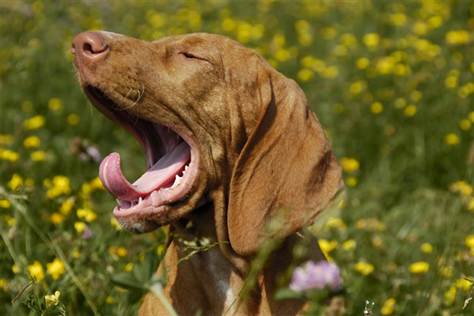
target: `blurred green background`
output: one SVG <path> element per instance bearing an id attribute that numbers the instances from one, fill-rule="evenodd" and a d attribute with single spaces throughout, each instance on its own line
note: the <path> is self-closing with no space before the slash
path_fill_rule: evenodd
<path id="1" fill-rule="evenodd" d="M 321 247 L 342 269 L 345 283 L 348 315 L 362 315 L 366 300 L 374 302 L 373 315 L 473 315 L 474 308 L 471 302 L 474 264 L 474 196 L 473 192 L 474 134 L 474 2 L 470 0 L 420 0 L 390 1 L 364 0 L 240 1 L 218 0 L 190 1 L 99 0 L 67 1 L 30 1 L 2 0 L 0 4 L 0 230 L 0 314 L 5 315 L 91 315 L 133 315 L 164 250 L 164 231 L 137 236 L 120 230 L 111 215 L 114 202 L 97 181 L 97 150 L 104 154 L 119 150 L 126 165 L 127 177 L 137 177 L 145 167 L 140 147 L 130 135 L 106 119 L 90 105 L 80 91 L 71 62 L 70 43 L 75 34 L 84 30 L 103 29 L 149 40 L 169 35 L 200 31 L 223 34 L 257 50 L 285 75 L 299 82 L 332 141 L 335 152 L 344 169 L 346 188 L 344 200 L 320 220 L 318 231 Z"/>

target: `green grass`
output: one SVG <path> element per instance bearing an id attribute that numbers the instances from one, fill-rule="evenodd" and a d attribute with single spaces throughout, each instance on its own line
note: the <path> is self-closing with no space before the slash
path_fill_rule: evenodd
<path id="1" fill-rule="evenodd" d="M 346 190 L 343 203 L 326 213 L 315 229 L 326 251 L 343 270 L 348 315 L 362 315 L 366 299 L 374 302 L 374 315 L 392 312 L 385 302 L 390 298 L 396 299 L 392 315 L 471 315 L 474 310 L 472 302 L 463 309 L 464 301 L 472 296 L 472 288 L 464 278 L 474 276 L 474 242 L 465 242 L 474 232 L 474 201 L 473 186 L 474 142 L 474 7 L 470 0 L 444 1 L 427 0 L 413 1 L 165 1 L 110 1 L 7 1 L 0 5 L 0 231 L 0 313 L 7 315 L 46 314 L 91 315 L 130 315 L 135 313 L 141 296 L 153 282 L 151 277 L 163 254 L 164 230 L 139 236 L 119 230 L 111 222 L 112 198 L 94 184 L 98 169 L 97 162 L 80 160 L 77 143 L 99 148 L 101 153 L 120 151 L 129 177 L 137 177 L 143 168 L 141 148 L 132 137 L 99 114 L 82 95 L 74 75 L 69 48 L 74 34 L 87 29 L 104 29 L 150 40 L 168 35 L 199 31 L 219 33 L 232 37 L 259 51 L 280 71 L 299 82 L 332 141 L 335 152 L 345 167 Z M 46 309 L 44 297 L 57 291 L 61 292 L 58 305 Z M 410 264 L 420 261 L 430 264 L 428 270 L 418 274 L 410 272 Z M 42 126 L 31 130 L 25 121 L 38 115 L 45 119 Z M 358 261 L 368 263 L 374 270 L 366 275 L 356 269 Z M 92 232 L 91 239 L 81 238 L 85 223 Z M 69 211 L 60 205 L 69 198 L 75 202 Z M 31 273 L 41 279 L 32 283 Z M 56 266 L 47 266 L 57 258 Z"/>

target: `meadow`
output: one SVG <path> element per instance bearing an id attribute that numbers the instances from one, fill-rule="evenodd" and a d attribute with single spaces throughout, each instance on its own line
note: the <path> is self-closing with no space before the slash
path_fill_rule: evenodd
<path id="1" fill-rule="evenodd" d="M 0 235 L 0 315 L 134 315 L 143 294 L 153 282 L 152 275 L 164 253 L 165 229 L 139 236 L 123 231 L 111 214 L 114 203 L 97 178 L 99 157 L 113 151 L 120 151 L 129 178 L 136 178 L 144 169 L 142 150 L 133 137 L 101 115 L 89 103 L 80 91 L 72 65 L 71 40 L 76 33 L 86 30 L 104 29 L 148 40 L 170 35 L 201 31 L 227 35 L 258 51 L 277 69 L 301 85 L 331 140 L 336 154 L 344 170 L 345 190 L 335 205 L 318 219 L 314 229 L 324 253 L 342 269 L 347 315 L 363 315 L 367 300 L 371 315 L 473 315 L 474 233 L 474 2 L 470 0 L 407 0 L 401 1 L 357 0 L 241 1 L 219 0 L 188 1 L 104 0 L 61 1 L 43 0 L 31 1 L 14 0 L 0 2 Z"/>

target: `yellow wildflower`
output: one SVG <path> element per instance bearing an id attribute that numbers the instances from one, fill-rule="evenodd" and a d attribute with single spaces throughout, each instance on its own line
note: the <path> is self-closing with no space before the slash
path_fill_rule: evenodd
<path id="1" fill-rule="evenodd" d="M 392 315 L 394 311 L 396 302 L 397 301 L 393 298 L 388 298 L 383 304 L 381 310 L 381 315 Z"/>
<path id="2" fill-rule="evenodd" d="M 23 178 L 19 175 L 14 173 L 8 183 L 8 187 L 13 191 L 17 191 L 18 190 L 22 187 L 24 183 Z"/>
<path id="3" fill-rule="evenodd" d="M 73 114 L 69 114 L 66 119 L 68 124 L 72 126 L 73 126 L 77 125 L 80 121 L 80 118 L 78 114 L 72 113 Z"/>
<path id="4" fill-rule="evenodd" d="M 11 202 L 9 200 L 5 199 L 0 199 L 0 208 L 9 208 L 11 206 Z"/>
<path id="5" fill-rule="evenodd" d="M 110 222 L 110 223 L 113 228 L 117 230 L 121 230 L 122 228 L 122 227 L 118 221 L 115 217 L 111 217 Z"/>
<path id="6" fill-rule="evenodd" d="M 81 208 L 76 211 L 78 218 L 83 219 L 87 222 L 92 222 L 96 220 L 97 216 L 95 212 L 88 208 Z"/>
<path id="7" fill-rule="evenodd" d="M 442 277 L 447 278 L 451 278 L 453 274 L 453 270 L 452 266 L 441 266 L 439 269 L 439 273 Z"/>
<path id="8" fill-rule="evenodd" d="M 46 155 L 47 155 L 45 151 L 39 150 L 37 151 L 35 151 L 30 154 L 30 159 L 33 161 L 44 161 L 46 159 Z"/>
<path id="9" fill-rule="evenodd" d="M 414 274 L 423 274 L 428 272 L 430 267 L 429 263 L 428 263 L 424 261 L 419 261 L 411 264 L 410 263 L 409 270 L 410 272 Z"/>
<path id="10" fill-rule="evenodd" d="M 50 180 L 45 180 L 44 182 L 44 186 L 48 189 L 46 193 L 47 197 L 51 199 L 55 198 L 61 195 L 68 194 L 71 192 L 70 183 L 70 179 L 65 176 L 60 175 L 53 177 L 52 181 Z"/>
<path id="11" fill-rule="evenodd" d="M 356 171 L 359 170 L 360 165 L 358 161 L 358 160 L 355 159 L 350 157 L 343 157 L 340 161 L 340 163 L 344 171 L 348 173 L 351 173 Z"/>
<path id="12" fill-rule="evenodd" d="M 382 103 L 378 102 L 374 102 L 373 104 L 372 102 L 371 109 L 370 107 L 372 113 L 375 114 L 381 114 L 379 113 L 383 112 L 383 107 Z"/>
<path id="13" fill-rule="evenodd" d="M 350 176 L 346 178 L 345 181 L 344 181 L 347 186 L 352 187 L 356 187 L 358 183 L 358 182 L 357 178 L 353 176 Z"/>
<path id="14" fill-rule="evenodd" d="M 63 105 L 62 106 L 62 101 L 58 98 L 51 98 L 48 102 L 48 106 L 50 110 L 56 112 L 62 109 Z"/>
<path id="15" fill-rule="evenodd" d="M 452 45 L 460 45 L 469 43 L 470 39 L 470 35 L 468 31 L 464 30 L 452 30 L 454 31 L 449 31 L 446 35 L 445 40 L 447 44 Z"/>
<path id="16" fill-rule="evenodd" d="M 55 293 L 50 295 L 47 295 L 43 298 L 45 298 L 45 303 L 47 308 L 54 306 L 57 306 L 59 302 L 60 294 L 61 294 L 60 291 L 55 291 Z"/>
<path id="17" fill-rule="evenodd" d="M 369 59 L 365 57 L 360 57 L 362 58 L 358 58 L 356 62 L 356 66 L 357 68 L 362 70 L 367 68 L 368 67 L 370 63 Z"/>
<path id="18" fill-rule="evenodd" d="M 74 225 L 75 230 L 80 234 L 83 233 L 87 226 L 84 222 L 75 222 Z"/>
<path id="19" fill-rule="evenodd" d="M 380 39 L 379 35 L 376 33 L 368 33 L 363 36 L 363 41 L 365 45 L 369 48 L 375 48 L 379 45 Z"/>
<path id="20" fill-rule="evenodd" d="M 41 128 L 45 123 L 45 119 L 44 117 L 40 115 L 37 115 L 33 117 L 24 121 L 23 124 L 24 127 L 29 130 L 33 130 Z"/>
<path id="21" fill-rule="evenodd" d="M 469 112 L 468 117 L 472 124 L 473 122 L 474 124 L 474 111 L 470 112 L 470 114 Z"/>
<path id="22" fill-rule="evenodd" d="M 64 220 L 64 215 L 60 213 L 56 212 L 55 212 L 50 215 L 50 220 L 53 224 L 57 225 L 61 224 Z"/>
<path id="23" fill-rule="evenodd" d="M 358 220 L 357 220 L 354 226 L 358 229 L 362 229 L 370 231 L 381 231 L 385 230 L 385 224 L 376 218 L 362 218 Z"/>
<path id="24" fill-rule="evenodd" d="M 13 150 L 5 149 L 0 148 L 0 159 L 8 161 L 13 162 L 17 161 L 19 158 L 19 154 Z"/>
<path id="25" fill-rule="evenodd" d="M 11 145 L 13 143 L 14 139 L 12 135 L 6 134 L 0 134 L 0 146 L 3 145 Z"/>
<path id="26" fill-rule="evenodd" d="M 361 274 L 365 276 L 369 275 L 370 274 L 374 271 L 374 266 L 370 263 L 363 261 L 359 261 L 354 265 L 354 269 Z"/>
<path id="27" fill-rule="evenodd" d="M 425 35 L 428 31 L 428 27 L 426 23 L 419 21 L 417 21 L 413 26 L 413 32 L 418 35 Z"/>
<path id="28" fill-rule="evenodd" d="M 467 208 L 469 211 L 474 212 L 474 197 L 471 197 L 468 202 L 467 204 Z"/>
<path id="29" fill-rule="evenodd" d="M 470 120 L 468 119 L 464 119 L 460 121 L 459 124 L 460 129 L 466 131 L 470 129 L 472 124 Z"/>
<path id="30" fill-rule="evenodd" d="M 104 187 L 102 182 L 99 177 L 96 177 L 89 182 L 89 183 L 92 190 L 104 190 Z"/>
<path id="31" fill-rule="evenodd" d="M 0 289 L 4 290 L 5 291 L 7 289 L 8 285 L 8 281 L 6 279 L 2 278 L 0 278 Z"/>
<path id="32" fill-rule="evenodd" d="M 126 272 L 131 272 L 133 270 L 134 264 L 130 262 L 126 264 L 123 269 Z"/>
<path id="33" fill-rule="evenodd" d="M 16 225 L 16 218 L 9 215 L 4 215 L 3 217 L 8 226 L 12 227 Z"/>
<path id="34" fill-rule="evenodd" d="M 357 95 L 361 93 L 365 89 L 367 85 L 365 81 L 361 80 L 358 80 L 351 84 L 349 88 L 349 92 L 354 95 Z"/>
<path id="35" fill-rule="evenodd" d="M 346 225 L 342 219 L 338 217 L 330 217 L 325 224 L 326 227 L 329 228 L 334 228 L 339 230 L 343 230 L 346 229 Z"/>
<path id="36" fill-rule="evenodd" d="M 109 304 L 114 304 L 115 302 L 115 301 L 113 297 L 109 295 L 109 296 L 106 297 L 106 303 Z"/>
<path id="37" fill-rule="evenodd" d="M 34 261 L 32 264 L 27 267 L 27 270 L 29 274 L 35 281 L 39 282 L 43 280 L 44 278 L 44 272 L 43 267 L 39 261 Z"/>
<path id="38" fill-rule="evenodd" d="M 69 215 L 73 207 L 75 202 L 75 198 L 73 197 L 69 197 L 62 202 L 58 211 L 64 215 Z"/>
<path id="39" fill-rule="evenodd" d="M 471 235 L 466 236 L 465 240 L 465 244 L 468 248 L 473 249 L 474 247 L 474 234 L 469 234 Z"/>
<path id="40" fill-rule="evenodd" d="M 445 144 L 449 145 L 450 146 L 458 145 L 460 143 L 460 139 L 458 135 L 455 133 L 448 133 L 447 135 L 446 133 L 444 140 Z"/>
<path id="41" fill-rule="evenodd" d="M 444 303 L 449 306 L 450 305 L 451 305 L 455 302 L 456 298 L 457 290 L 455 286 L 453 284 L 444 294 Z"/>
<path id="42" fill-rule="evenodd" d="M 109 247 L 109 253 L 115 255 L 119 257 L 124 257 L 126 256 L 128 252 L 126 248 L 119 246 L 113 246 Z"/>
<path id="43" fill-rule="evenodd" d="M 305 82 L 311 80 L 314 76 L 314 72 L 311 70 L 306 68 L 302 68 L 304 69 L 299 70 L 297 76 L 300 81 Z"/>
<path id="44" fill-rule="evenodd" d="M 455 193 L 459 193 L 465 196 L 469 196 L 473 193 L 473 189 L 472 186 L 465 181 L 461 180 L 455 182 L 450 185 L 450 191 L 454 192 Z"/>
<path id="45" fill-rule="evenodd" d="M 39 147 L 41 142 L 39 137 L 35 136 L 30 136 L 26 138 L 25 138 L 23 142 L 23 146 L 26 148 L 35 148 Z"/>
<path id="46" fill-rule="evenodd" d="M 341 246 L 342 249 L 348 251 L 352 250 L 356 248 L 357 243 L 354 239 L 350 239 L 345 241 L 344 241 Z"/>
<path id="47" fill-rule="evenodd" d="M 406 100 L 403 98 L 397 98 L 394 103 L 395 107 L 399 109 L 401 109 L 405 107 L 406 105 Z"/>
<path id="48" fill-rule="evenodd" d="M 65 267 L 64 263 L 61 259 L 57 258 L 55 258 L 52 262 L 48 263 L 47 264 L 47 271 L 50 276 L 54 279 L 52 280 L 57 280 L 65 271 Z"/>
<path id="49" fill-rule="evenodd" d="M 79 250 L 80 249 L 74 248 L 71 252 L 72 259 L 73 258 L 77 259 L 80 258 L 81 254 Z"/>
<path id="50" fill-rule="evenodd" d="M 421 251 L 424 253 L 432 253 L 433 249 L 433 246 L 429 243 L 426 242 L 424 243 L 420 246 Z"/>
<path id="51" fill-rule="evenodd" d="M 11 269 L 13 273 L 17 274 L 21 272 L 21 269 L 19 265 L 15 263 L 15 264 L 12 265 Z"/>
<path id="52" fill-rule="evenodd" d="M 320 239 L 319 238 L 318 243 L 323 253 L 326 257 L 330 258 L 330 253 L 337 247 L 338 243 L 336 240 L 333 240 L 329 241 L 325 239 Z"/>
<path id="53" fill-rule="evenodd" d="M 456 288 L 460 289 L 465 292 L 466 292 L 470 291 L 473 285 L 473 281 L 465 278 L 464 277 L 456 280 L 454 284 L 455 284 Z"/>
<path id="54" fill-rule="evenodd" d="M 389 17 L 391 23 L 395 26 L 399 27 L 405 25 L 407 18 L 405 14 L 401 13 L 397 13 L 393 14 L 390 14 Z"/>

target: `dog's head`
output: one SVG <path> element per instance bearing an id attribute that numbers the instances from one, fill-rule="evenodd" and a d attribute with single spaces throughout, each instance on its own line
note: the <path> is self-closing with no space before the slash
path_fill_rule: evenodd
<path id="1" fill-rule="evenodd" d="M 265 228 L 272 219 L 277 218 L 284 223 L 278 233 L 283 236 L 294 232 L 311 221 L 329 202 L 341 186 L 340 171 L 319 122 L 306 106 L 305 96 L 296 83 L 277 72 L 256 53 L 223 36 L 199 33 L 165 38 L 154 42 L 148 42 L 108 32 L 88 32 L 77 35 L 73 43 L 74 61 L 82 88 L 94 105 L 106 115 L 127 129 L 144 145 L 148 170 L 132 184 L 125 179 L 121 171 L 119 154 L 113 153 L 105 158 L 100 167 L 100 176 L 105 186 L 119 202 L 113 213 L 126 229 L 143 232 L 181 218 L 209 199 L 215 204 L 215 222 L 218 237 L 229 241 L 233 250 L 240 255 L 248 255 L 256 250 L 265 236 Z"/>

